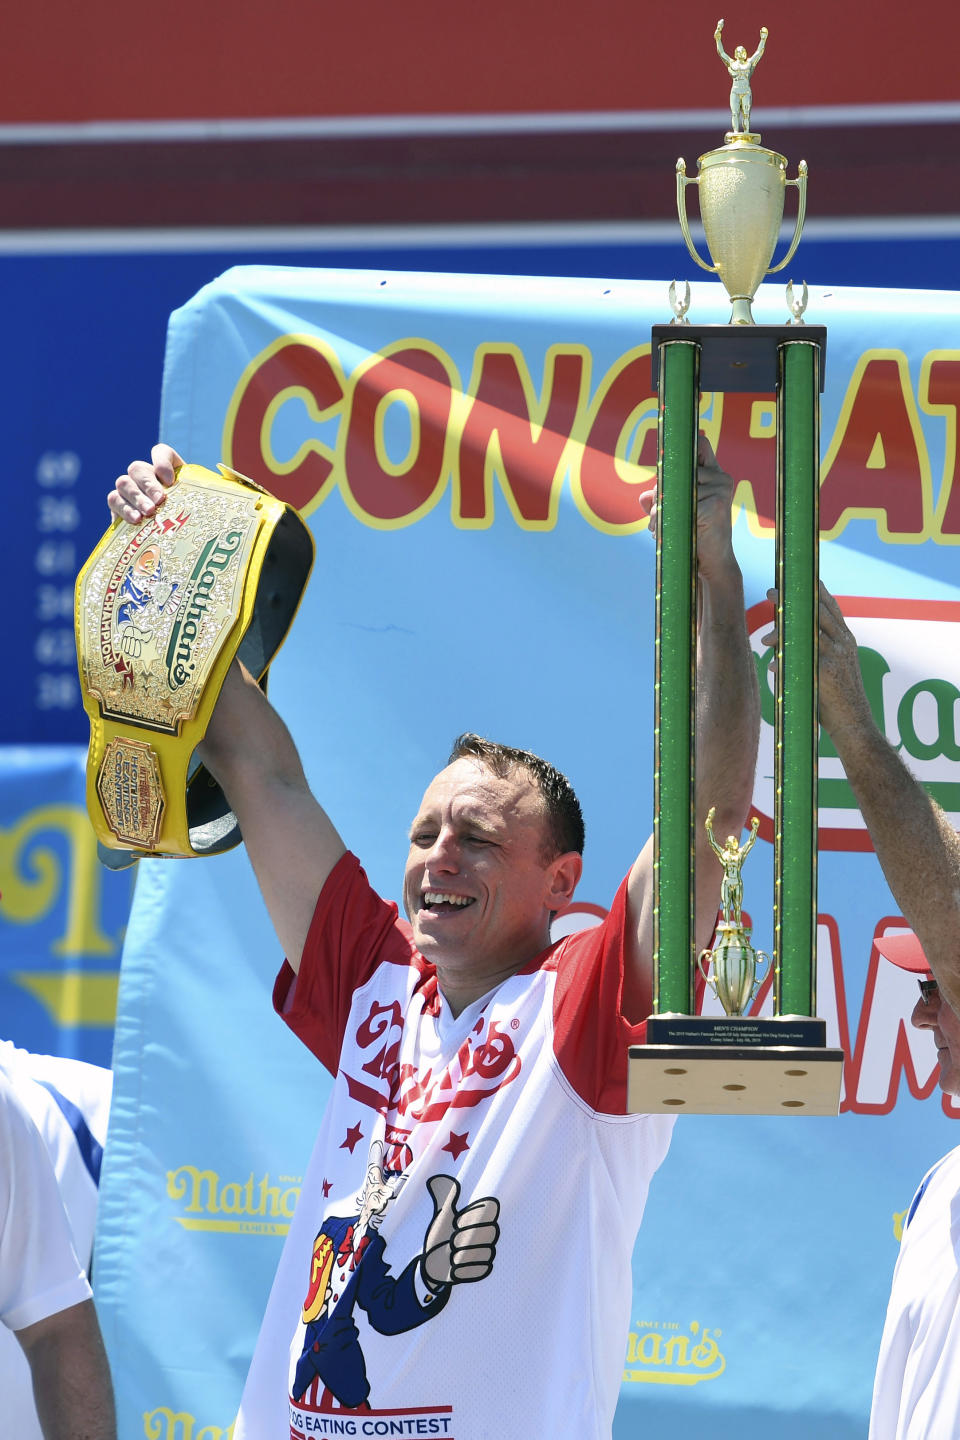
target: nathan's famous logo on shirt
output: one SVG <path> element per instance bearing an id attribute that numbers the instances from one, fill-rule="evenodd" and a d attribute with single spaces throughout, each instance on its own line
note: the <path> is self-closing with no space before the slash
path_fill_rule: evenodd
<path id="1" fill-rule="evenodd" d="M 957 762 L 960 758 L 960 644 L 960 602 L 837 596 L 838 603 L 857 641 L 859 662 L 866 694 L 876 723 L 955 825 L 960 825 L 960 782 L 957 778 Z M 819 848 L 868 852 L 873 846 L 830 736 L 821 731 L 819 745 Z M 774 651 L 761 641 L 773 625 L 773 606 L 766 602 L 752 607 L 747 616 L 759 681 L 763 721 L 753 799 L 754 813 L 760 817 L 760 837 L 773 840 L 774 681 L 770 666 Z"/>
<path id="2" fill-rule="evenodd" d="M 415 1066 L 399 1061 L 404 1020 L 399 1002 L 386 1004 L 372 1003 L 369 1014 L 358 1026 L 355 1038 L 363 1078 L 344 1073 L 350 1096 L 385 1115 L 392 1112 L 396 1118 L 428 1123 L 440 1120 L 449 1108 L 471 1108 L 517 1078 L 522 1065 L 509 1031 L 481 1016 L 470 1035 L 465 1039 L 452 1060 L 435 1074 L 430 1068 L 420 1073 Z M 519 1028 L 519 1020 L 509 1021 L 510 1028 Z"/>
<path id="3" fill-rule="evenodd" d="M 673 1322 L 639 1322 L 630 1330 L 623 1378 L 624 1382 L 676 1385 L 691 1385 L 718 1378 L 726 1368 L 725 1358 L 717 1343 L 721 1331 L 704 1327 L 694 1319 L 685 1333 Z"/>
<path id="4" fill-rule="evenodd" d="M 200 1424 L 192 1414 L 182 1411 L 175 1411 L 170 1407 L 162 1406 L 143 1414 L 145 1440 L 232 1440 L 235 1422 L 223 1427 L 210 1424 Z"/>
<path id="5" fill-rule="evenodd" d="M 257 1179 L 252 1172 L 245 1180 L 224 1179 L 218 1172 L 193 1165 L 185 1165 L 167 1172 L 167 1194 L 170 1199 L 181 1202 L 179 1213 L 174 1217 L 179 1225 L 189 1230 L 284 1236 L 288 1231 L 300 1191 L 301 1177 L 280 1175 L 274 1181 L 268 1173 Z"/>

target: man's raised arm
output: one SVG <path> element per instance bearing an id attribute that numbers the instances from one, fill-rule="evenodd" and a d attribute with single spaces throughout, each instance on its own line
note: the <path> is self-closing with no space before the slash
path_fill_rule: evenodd
<path id="1" fill-rule="evenodd" d="M 821 586 L 820 611 L 820 718 L 837 751 L 866 824 L 884 875 L 904 917 L 918 936 L 932 970 L 951 1007 L 960 1014 L 960 837 L 876 725 L 863 687 L 855 641 L 834 598 Z"/>
<path id="2" fill-rule="evenodd" d="M 199 754 L 222 787 L 236 818 L 278 937 L 291 966 L 297 970 L 319 892 L 345 847 L 331 822 L 310 791 L 290 733 L 253 678 L 235 661 L 226 677 Z M 150 462 L 137 460 L 118 481 L 108 500 L 113 515 L 133 524 L 163 505 L 182 457 L 167 446 L 154 446 Z"/>
<path id="3" fill-rule="evenodd" d="M 706 947 L 714 928 L 723 873 L 710 847 L 704 823 L 711 805 L 715 807 L 714 826 L 717 833 L 741 835 L 752 795 L 758 745 L 760 710 L 757 676 L 746 629 L 742 575 L 733 550 L 731 512 L 733 481 L 718 465 L 709 443 L 701 435 L 699 445 L 697 528 L 699 591 L 697 678 L 696 810 L 696 948 Z M 630 876 L 629 905 L 637 936 L 631 983 L 625 996 L 625 1012 L 632 1021 L 647 1017 L 652 1007 L 653 843 L 651 837 L 636 861 Z"/>

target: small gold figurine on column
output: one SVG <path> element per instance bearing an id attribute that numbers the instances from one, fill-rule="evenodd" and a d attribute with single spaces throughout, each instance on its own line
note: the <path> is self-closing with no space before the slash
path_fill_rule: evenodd
<path id="1" fill-rule="evenodd" d="M 742 866 L 756 839 L 760 820 L 754 816 L 748 840 L 742 846 L 736 836 L 728 836 L 722 848 L 716 841 L 713 829 L 714 806 L 704 820 L 709 842 L 724 870 L 721 891 L 722 920 L 717 927 L 717 943 L 713 949 L 701 952 L 698 963 L 705 980 L 711 985 L 727 1015 L 742 1015 L 756 994 L 769 966 L 769 957 L 763 952 L 756 951 L 750 943 L 750 928 L 743 925 L 742 910 L 743 893 Z M 757 975 L 757 961 L 763 962 L 761 974 Z M 713 974 L 707 973 L 712 962 Z"/>
<path id="2" fill-rule="evenodd" d="M 716 808 L 712 806 L 704 822 L 709 842 L 724 869 L 724 876 L 721 886 L 721 906 L 724 924 L 731 928 L 742 928 L 742 904 L 743 886 L 741 872 L 744 859 L 755 842 L 760 820 L 756 817 L 752 820 L 750 837 L 742 847 L 736 837 L 728 835 L 725 846 L 720 847 L 715 838 L 712 823 Z"/>
<path id="3" fill-rule="evenodd" d="M 750 114 L 752 103 L 752 93 L 750 83 L 753 70 L 762 56 L 768 35 L 768 27 L 761 27 L 759 45 L 753 55 L 748 57 L 742 45 L 736 47 L 733 59 L 723 49 L 721 38 L 724 20 L 719 19 L 714 35 L 718 54 L 725 65 L 732 80 L 730 103 L 732 125 L 729 140 L 739 134 L 750 134 Z"/>

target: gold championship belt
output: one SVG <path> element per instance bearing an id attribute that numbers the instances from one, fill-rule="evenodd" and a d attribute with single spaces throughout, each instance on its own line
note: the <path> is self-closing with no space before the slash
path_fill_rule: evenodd
<path id="1" fill-rule="evenodd" d="M 248 479 L 221 465 L 219 474 L 195 465 L 182 465 L 162 507 L 138 525 L 116 524 L 105 534 L 77 576 L 75 618 L 81 691 L 91 730 L 87 764 L 86 799 L 104 865 L 119 869 L 146 855 L 189 857 L 223 852 L 239 843 L 241 835 L 224 793 L 195 756 L 231 663 L 237 657 L 266 689 L 266 671 L 289 630 L 312 566 L 314 549 L 311 533 L 297 512 Z"/>

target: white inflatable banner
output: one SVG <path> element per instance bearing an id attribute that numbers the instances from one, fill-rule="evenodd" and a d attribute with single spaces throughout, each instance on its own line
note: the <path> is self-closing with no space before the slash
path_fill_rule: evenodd
<path id="1" fill-rule="evenodd" d="M 406 827 L 455 735 L 468 728 L 544 754 L 573 779 L 588 823 L 584 878 L 565 929 L 601 915 L 651 829 L 654 553 L 636 497 L 656 466 L 656 402 L 651 385 L 649 327 L 671 317 L 662 284 L 240 267 L 227 273 L 171 318 L 161 432 L 189 460 L 212 466 L 222 459 L 303 509 L 316 536 L 317 565 L 292 634 L 271 672 L 271 697 L 294 733 L 312 786 L 381 893 L 399 899 Z M 839 1119 L 682 1118 L 653 1189 L 634 1257 L 634 1304 L 615 1434 L 748 1440 L 862 1437 L 900 1219 L 924 1170 L 953 1142 L 952 1109 L 938 1099 L 933 1042 L 908 1026 L 916 982 L 877 957 L 875 935 L 901 925 L 836 757 L 822 742 L 820 789 L 819 1010 L 848 1057 Z M 217 859 L 141 864 L 122 967 L 114 1108 L 103 1180 L 96 1285 L 115 1374 L 123 1440 L 222 1440 L 228 1436 L 269 1286 L 328 1089 L 327 1076 L 271 1013 L 270 984 L 282 958 L 243 851 Z M 960 300 L 946 293 L 812 291 L 806 318 L 829 326 L 823 411 L 822 572 L 859 639 L 868 695 L 888 734 L 947 810 L 960 821 L 957 427 Z M 775 409 L 772 395 L 703 396 L 702 425 L 737 482 L 735 533 L 764 699 L 764 728 L 753 803 L 762 828 L 743 877 L 757 945 L 772 943 L 772 703 L 763 644 L 773 572 Z M 718 285 L 694 285 L 691 319 L 723 323 L 729 310 Z M 755 307 L 759 322 L 786 321 L 782 291 L 764 286 Z M 553 1347 L 557 1320 L 548 1307 L 525 1347 Z"/>

